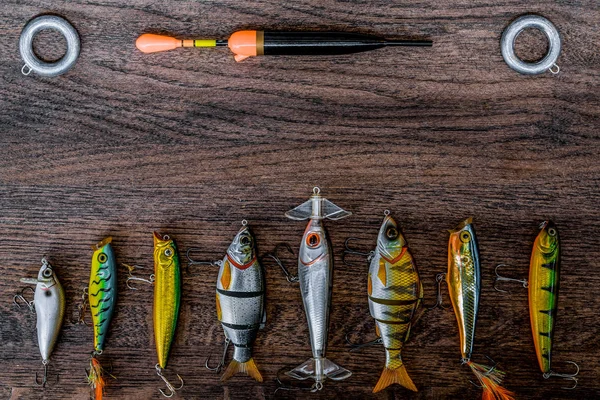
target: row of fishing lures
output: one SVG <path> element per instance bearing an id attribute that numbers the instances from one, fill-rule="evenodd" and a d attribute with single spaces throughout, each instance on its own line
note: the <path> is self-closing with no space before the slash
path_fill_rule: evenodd
<path id="1" fill-rule="evenodd" d="M 367 291 L 370 314 L 374 318 L 377 338 L 368 344 L 383 344 L 386 355 L 385 367 L 373 391 L 378 392 L 395 383 L 413 391 L 418 391 L 408 374 L 401 353 L 413 326 L 422 314 L 423 288 L 415 263 L 397 223 L 386 210 L 377 239 L 377 248 L 367 254 L 352 250 L 347 241 L 344 259 L 350 254 L 367 256 L 369 264 Z M 352 214 L 321 196 L 319 188 L 315 188 L 309 200 L 285 214 L 292 220 L 308 220 L 298 254 L 298 276 L 293 276 L 278 258 L 277 249 L 268 256 L 275 260 L 285 273 L 289 282 L 299 282 L 309 331 L 312 357 L 285 374 L 292 379 L 315 381 L 307 390 L 320 391 L 326 380 L 340 381 L 352 376 L 351 372 L 326 358 L 333 269 L 333 252 L 323 224 L 324 219 L 339 220 Z M 252 347 L 259 330 L 266 325 L 265 276 L 257 254 L 254 238 L 245 220 L 221 261 L 207 263 L 192 260 L 188 249 L 189 264 L 211 264 L 219 267 L 216 288 L 216 311 L 225 335 L 223 356 L 216 367 L 205 366 L 218 372 L 224 365 L 228 346 L 234 345 L 233 359 L 224 371 L 221 380 L 225 381 L 237 373 L 245 373 L 261 383 L 263 379 L 252 356 Z M 500 386 L 505 373 L 493 367 L 471 362 L 480 295 L 481 277 L 478 247 L 472 220 L 468 218 L 450 232 L 448 251 L 448 273 L 438 275 L 438 305 L 442 305 L 439 287 L 445 277 L 459 329 L 461 363 L 469 366 L 478 379 L 484 392 L 484 399 L 513 399 L 513 393 Z M 497 275 L 498 280 L 519 281 L 529 288 L 530 319 L 538 362 L 544 378 L 556 376 L 577 381 L 577 372 L 571 375 L 555 373 L 551 367 L 551 354 L 557 306 L 560 260 L 560 244 L 557 228 L 552 222 L 546 221 L 541 224 L 531 255 L 529 281 L 522 281 Z M 157 356 L 156 373 L 164 381 L 167 390 L 158 389 L 167 398 L 183 387 L 183 380 L 178 374 L 179 386 L 174 386 L 164 375 L 177 324 L 181 298 L 181 270 L 179 253 L 173 238 L 154 232 L 154 273 L 147 279 L 133 276 L 134 266 L 128 266 L 127 286 L 133 290 L 132 281 L 141 281 L 154 284 L 153 322 Z M 80 309 L 80 320 L 90 309 L 94 336 L 88 379 L 97 400 L 102 398 L 107 376 L 98 359 L 103 353 L 107 334 L 117 299 L 117 265 L 109 237 L 94 246 L 89 284 L 83 296 L 87 301 Z M 36 285 L 33 301 L 27 302 L 23 292 L 15 297 L 15 302 L 24 301 L 37 315 L 38 342 L 44 368 L 44 378 L 37 384 L 46 385 L 49 359 L 60 330 L 65 312 L 65 293 L 51 265 L 44 258 L 37 279 L 23 278 L 22 282 Z M 278 376 L 279 389 L 295 389 L 283 384 Z"/>

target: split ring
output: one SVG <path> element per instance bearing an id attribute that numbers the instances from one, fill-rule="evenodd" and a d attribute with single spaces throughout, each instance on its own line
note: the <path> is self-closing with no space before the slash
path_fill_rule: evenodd
<path id="1" fill-rule="evenodd" d="M 32 71 L 41 76 L 52 77 L 63 74 L 73 67 L 79 56 L 80 50 L 80 39 L 78 34 L 74 27 L 67 21 L 63 18 L 52 15 L 43 15 L 37 17 L 32 20 L 24 27 L 19 41 L 19 45 L 21 56 L 25 64 L 22 68 L 22 74 L 27 75 Z M 55 62 L 46 62 L 39 59 L 35 54 L 33 50 L 33 40 L 36 34 L 45 29 L 53 30 L 62 34 L 66 40 L 67 44 L 67 49 L 65 55 L 59 60 Z"/>
<path id="2" fill-rule="evenodd" d="M 533 75 L 540 74 L 549 71 L 556 75 L 560 70 L 556 63 L 561 51 L 561 41 L 559 33 L 555 26 L 547 19 L 541 16 L 535 15 L 526 15 L 518 18 L 507 27 L 502 36 L 501 41 L 501 51 L 505 62 L 514 70 L 522 74 Z M 534 28 L 543 32 L 547 38 L 549 43 L 549 50 L 542 60 L 534 63 L 525 62 L 516 56 L 514 47 L 516 39 L 521 32 L 528 28 Z"/>

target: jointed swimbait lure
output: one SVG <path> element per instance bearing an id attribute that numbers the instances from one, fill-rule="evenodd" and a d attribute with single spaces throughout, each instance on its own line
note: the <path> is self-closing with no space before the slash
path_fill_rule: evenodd
<path id="1" fill-rule="evenodd" d="M 423 290 L 416 266 L 405 239 L 401 233 L 395 221 L 387 210 L 378 235 L 377 247 L 371 259 L 368 280 L 368 299 L 371 316 L 375 319 L 378 336 L 382 339 L 386 352 L 386 364 L 379 380 L 372 392 L 378 392 L 392 384 L 397 383 L 416 393 L 417 389 L 408 374 L 401 357 L 401 350 L 408 339 L 412 325 L 415 319 L 415 313 L 421 304 L 423 296 Z"/>
<path id="2" fill-rule="evenodd" d="M 472 223 L 472 218 L 468 218 L 459 224 L 454 230 L 450 230 L 450 235 L 448 249 L 448 272 L 446 278 L 451 300 L 458 324 L 462 359 L 462 363 L 469 365 L 479 380 L 483 389 L 483 400 L 494 399 L 506 400 L 513 399 L 513 393 L 500 386 L 504 373 L 495 368 L 477 364 L 471 361 L 472 350 L 475 337 L 475 330 L 478 311 L 481 282 L 480 267 L 478 248 L 474 229 Z"/>
<path id="3" fill-rule="evenodd" d="M 103 369 L 97 357 L 103 353 L 107 334 L 116 304 L 118 287 L 117 286 L 117 266 L 114 252 L 111 245 L 112 238 L 108 237 L 92 247 L 94 251 L 92 258 L 90 278 L 88 288 L 88 297 L 89 305 L 92 316 L 94 335 L 94 350 L 91 357 L 88 378 L 88 382 L 94 390 L 96 400 L 102 399 L 105 382 Z"/>
<path id="4" fill-rule="evenodd" d="M 315 379 L 314 390 L 322 390 L 324 379 L 341 380 L 351 377 L 351 372 L 339 366 L 325 358 L 328 330 L 332 283 L 333 263 L 332 250 L 321 221 L 326 218 L 336 220 L 352 215 L 319 195 L 321 190 L 314 188 L 312 197 L 308 201 L 286 213 L 287 217 L 294 220 L 304 220 L 309 219 L 300 247 L 298 263 L 299 282 L 309 329 L 313 357 L 294 369 L 286 373 L 290 377 L 301 380 L 310 378 Z"/>
<path id="5" fill-rule="evenodd" d="M 47 379 L 47 372 L 49 359 L 56 343 L 63 321 L 65 309 L 65 293 L 51 265 L 43 258 L 42 265 L 39 271 L 37 279 L 27 278 L 22 278 L 20 282 L 36 285 L 33 303 L 37 317 L 37 330 L 38 344 L 44 367 L 44 376 L 41 385 L 45 386 Z M 15 302 L 17 297 L 23 299 L 22 295 L 16 295 Z"/>
<path id="6" fill-rule="evenodd" d="M 221 381 L 225 381 L 238 372 L 244 372 L 259 382 L 264 381 L 252 357 L 252 346 L 256 338 L 258 330 L 264 327 L 266 320 L 266 311 L 264 302 L 265 288 L 263 269 L 257 258 L 254 239 L 244 220 L 243 225 L 228 248 L 226 255 L 221 263 L 217 281 L 216 298 L 217 316 L 223 327 L 226 339 L 226 346 L 231 342 L 235 346 L 233 359 L 222 376 Z"/>

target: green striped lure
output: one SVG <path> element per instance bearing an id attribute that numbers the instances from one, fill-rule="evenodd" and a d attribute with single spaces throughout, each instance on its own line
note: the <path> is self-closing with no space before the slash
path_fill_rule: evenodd
<path id="1" fill-rule="evenodd" d="M 106 338 L 113 315 L 117 297 L 117 266 L 114 252 L 111 245 L 112 237 L 108 237 L 92 247 L 94 251 L 92 258 L 90 278 L 87 292 L 89 308 L 91 312 L 94 335 L 94 349 L 91 356 L 90 365 L 90 369 L 88 375 L 88 382 L 94 391 L 96 400 L 102 399 L 105 382 L 104 371 L 97 358 L 104 351 Z"/>

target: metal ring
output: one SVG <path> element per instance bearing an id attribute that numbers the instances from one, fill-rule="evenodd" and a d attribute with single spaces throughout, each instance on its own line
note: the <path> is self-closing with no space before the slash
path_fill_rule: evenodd
<path id="1" fill-rule="evenodd" d="M 80 39 L 78 33 L 70 23 L 63 18 L 51 15 L 43 15 L 35 18 L 28 23 L 24 28 L 20 37 L 19 45 L 21 56 L 25 64 L 22 69 L 22 73 L 27 75 L 32 71 L 42 76 L 51 77 L 57 76 L 63 74 L 73 67 L 79 56 L 80 50 Z M 36 34 L 45 29 L 55 30 L 63 35 L 67 43 L 67 49 L 65 55 L 59 60 L 55 62 L 45 62 L 39 59 L 35 54 L 33 50 L 33 40 Z"/>
<path id="2" fill-rule="evenodd" d="M 554 75 L 559 69 L 556 63 L 561 51 L 561 41 L 559 33 L 555 26 L 546 18 L 536 15 L 526 15 L 518 18 L 507 27 L 503 33 L 501 40 L 501 51 L 505 62 L 514 70 L 522 74 L 533 75 L 543 73 L 550 70 Z M 528 28 L 534 28 L 543 32 L 546 36 L 549 42 L 549 48 L 548 52 L 540 62 L 531 63 L 525 62 L 518 58 L 515 53 L 514 47 L 516 39 L 521 32 Z"/>

